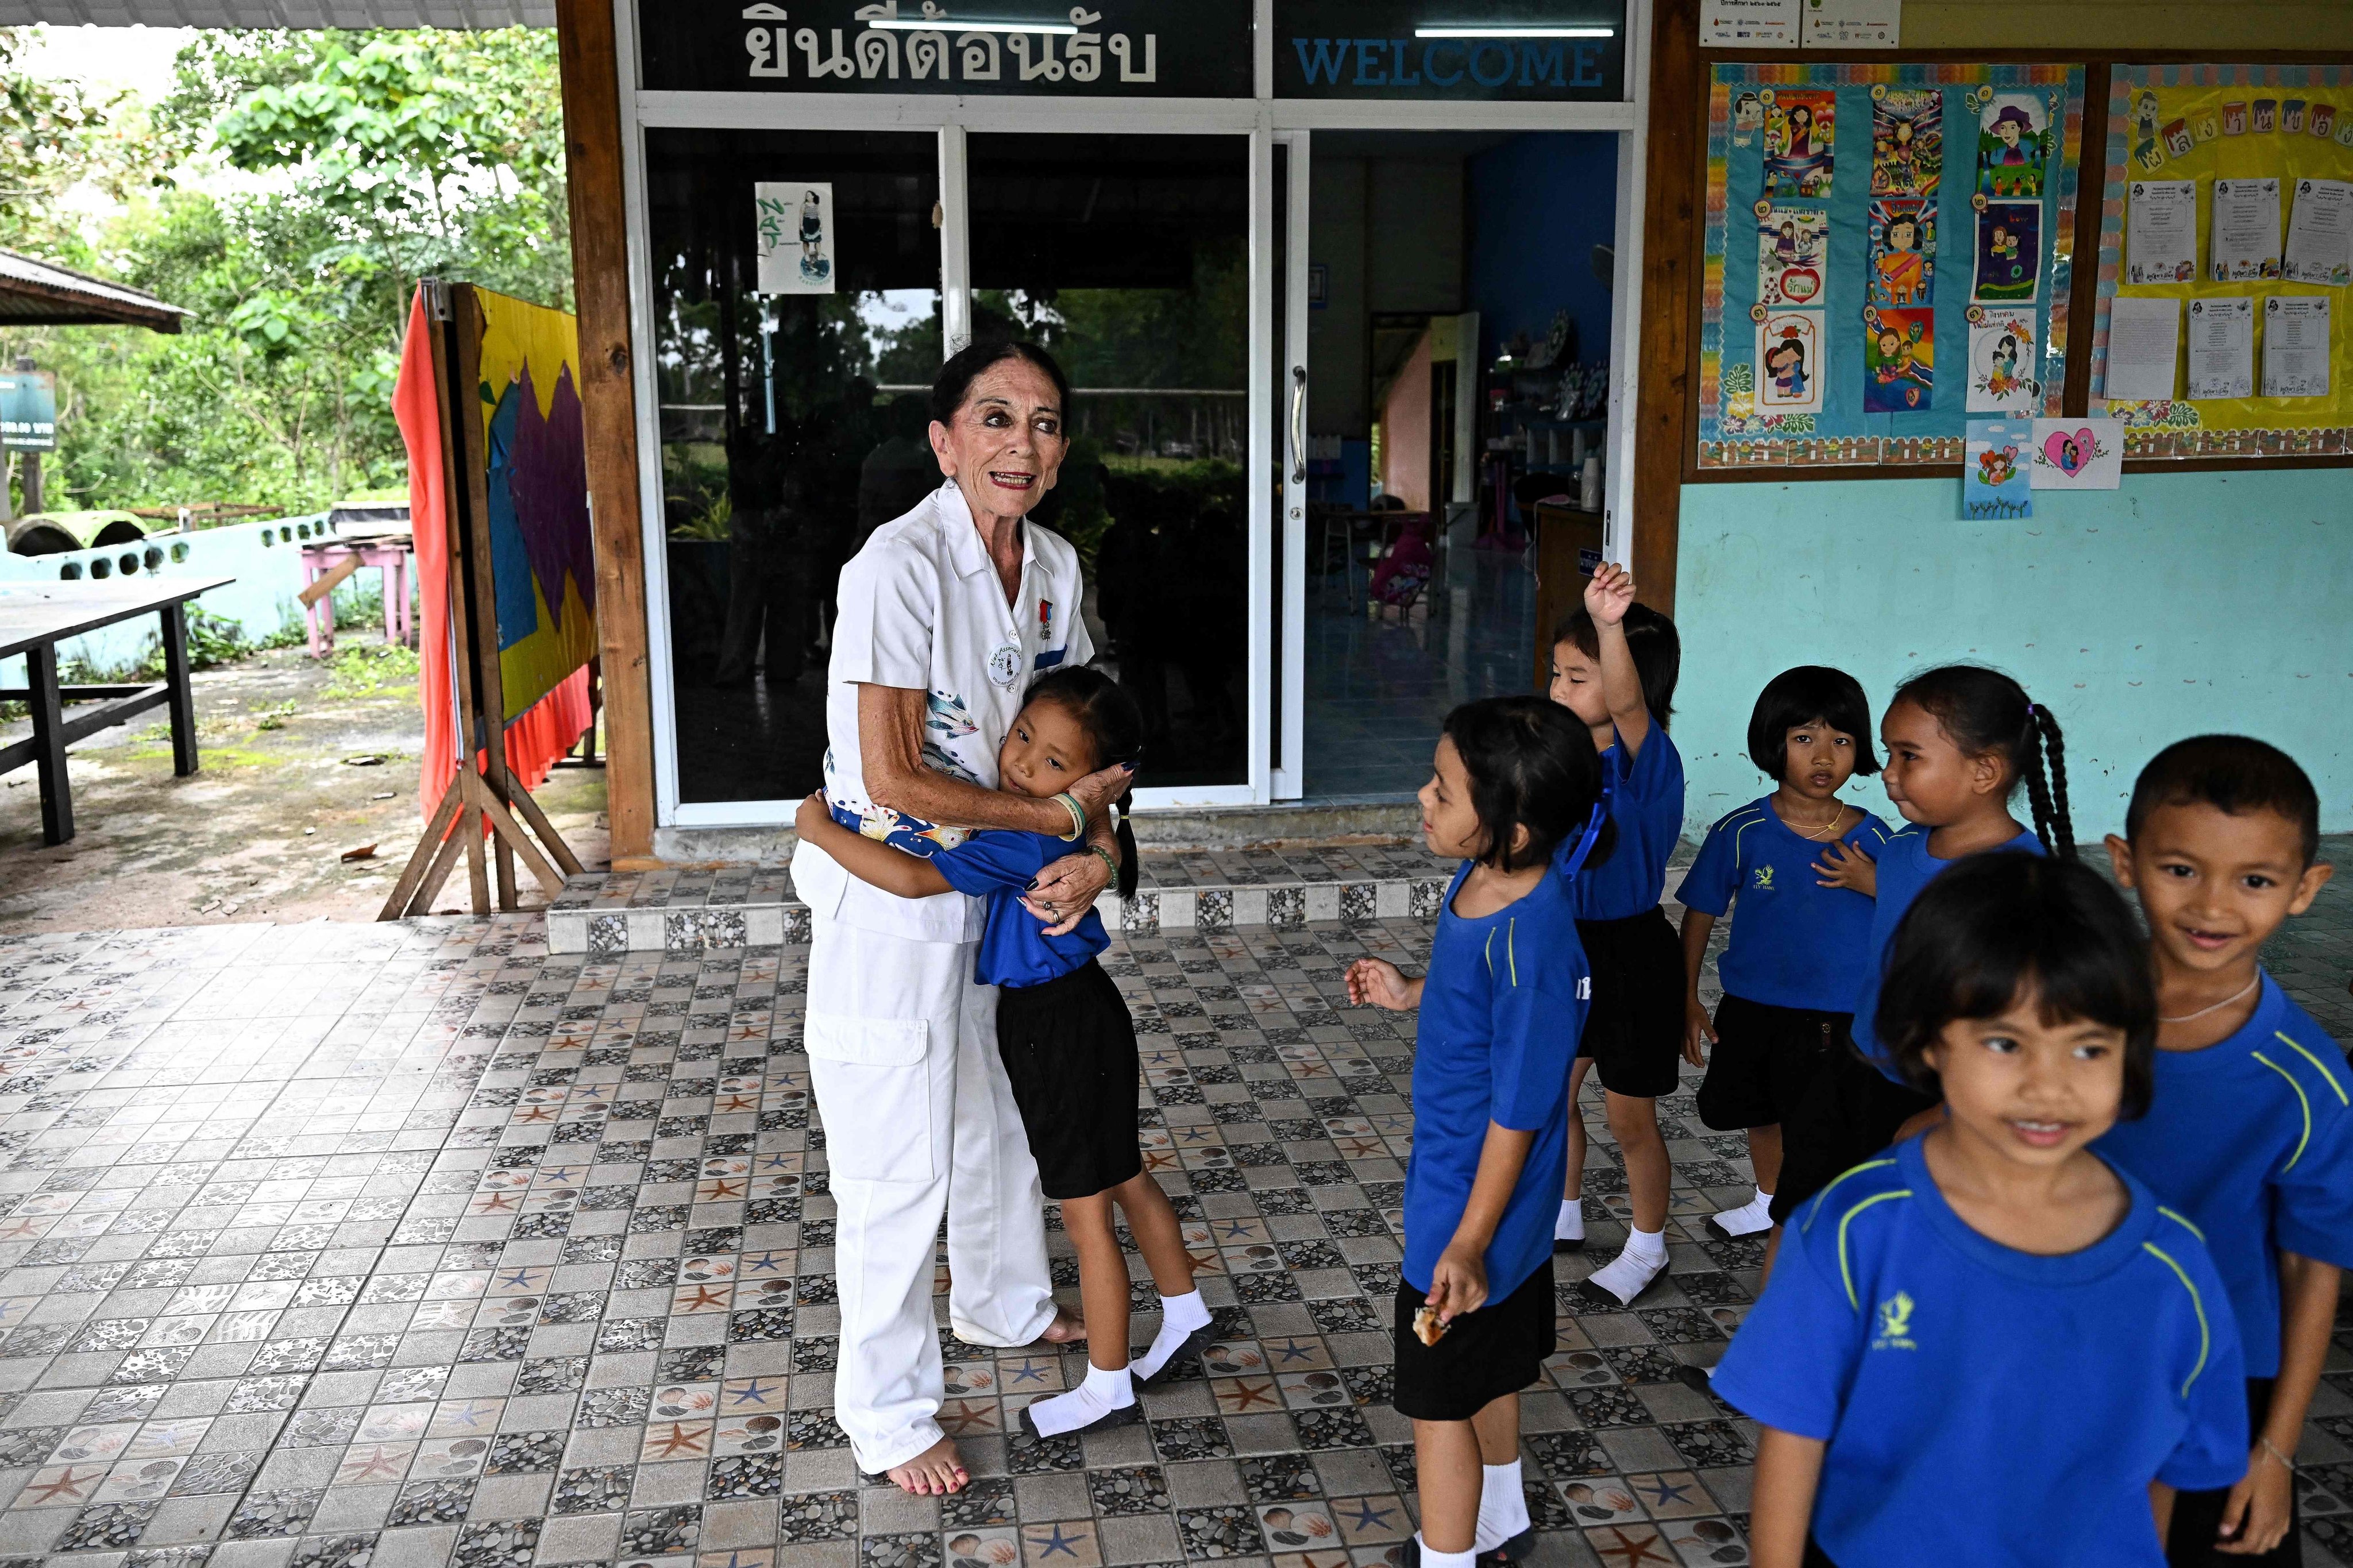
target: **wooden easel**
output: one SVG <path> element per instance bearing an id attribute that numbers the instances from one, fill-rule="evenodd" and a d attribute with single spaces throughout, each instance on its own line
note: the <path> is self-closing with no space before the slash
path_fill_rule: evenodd
<path id="1" fill-rule="evenodd" d="M 456 709 L 457 773 L 381 911 L 379 921 L 428 913 L 461 851 L 467 858 L 472 912 L 491 913 L 493 873 L 499 910 L 518 910 L 515 865 L 517 856 L 552 897 L 562 892 L 565 875 L 581 873 L 582 865 L 525 789 L 517 786 L 506 765 L 503 740 L 505 710 L 496 627 L 483 435 L 472 392 L 479 384 L 483 316 L 472 286 L 427 279 L 427 312 L 436 325 L 429 342 L 445 440 L 452 688 Z M 489 828 L 491 853 L 486 865 L 483 826 Z"/>

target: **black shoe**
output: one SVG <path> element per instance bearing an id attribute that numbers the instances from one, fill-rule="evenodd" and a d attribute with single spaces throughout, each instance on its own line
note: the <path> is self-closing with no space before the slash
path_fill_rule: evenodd
<path id="1" fill-rule="evenodd" d="M 1128 1405 L 1113 1409 L 1087 1425 L 1057 1436 L 1077 1436 L 1091 1432 L 1109 1430 L 1136 1424 L 1144 1419 L 1140 1403 L 1131 1401 Z M 1034 1441 L 1041 1442 L 1046 1439 L 1036 1426 L 1026 1405 L 1018 1413 L 1018 1423 L 1023 1432 Z"/>
<path id="2" fill-rule="evenodd" d="M 1178 1368 L 1188 1361 L 1197 1363 L 1208 1344 L 1216 1342 L 1214 1324 L 1205 1325 L 1191 1331 L 1176 1350 L 1151 1377 L 1137 1376 L 1133 1380 L 1138 1388 L 1155 1388 L 1171 1380 Z"/>
<path id="3" fill-rule="evenodd" d="M 1581 1252 L 1587 1244 L 1584 1237 L 1569 1239 L 1556 1237 L 1551 1247 L 1555 1255 L 1560 1255 Z"/>

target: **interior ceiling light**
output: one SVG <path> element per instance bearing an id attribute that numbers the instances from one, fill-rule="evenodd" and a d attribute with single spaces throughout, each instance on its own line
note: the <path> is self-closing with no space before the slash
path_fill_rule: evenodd
<path id="1" fill-rule="evenodd" d="M 978 32 L 1074 36 L 1080 29 L 1069 22 L 1036 22 L 957 19 L 941 16 L 930 18 L 874 18 L 868 21 L 870 27 L 890 30 L 946 32 Z"/>
<path id="2" fill-rule="evenodd" d="M 1615 29 L 1608 26 L 1588 26 L 1502 24 L 1435 24 L 1415 27 L 1414 37 L 1424 39 L 1514 38 L 1608 38 L 1615 36 Z"/>

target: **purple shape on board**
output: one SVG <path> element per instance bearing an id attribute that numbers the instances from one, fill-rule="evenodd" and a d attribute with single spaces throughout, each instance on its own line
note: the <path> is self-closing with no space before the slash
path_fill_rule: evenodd
<path id="1" fill-rule="evenodd" d="M 561 629 L 565 574 L 572 576 L 585 607 L 594 614 L 596 588 L 586 473 L 583 409 L 568 366 L 561 367 L 547 415 L 542 416 L 528 363 L 522 367 L 512 457 L 511 489 L 515 516 L 533 575 L 547 604 L 553 626 Z"/>

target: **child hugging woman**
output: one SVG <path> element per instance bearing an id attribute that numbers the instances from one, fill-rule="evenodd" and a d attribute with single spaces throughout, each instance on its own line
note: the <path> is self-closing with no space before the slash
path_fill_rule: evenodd
<path id="1" fill-rule="evenodd" d="M 1070 852 L 1069 841 L 1039 833 L 988 829 L 923 858 L 865 837 L 836 823 L 820 794 L 801 805 L 795 827 L 860 879 L 905 899 L 956 890 L 988 900 L 976 980 L 998 988 L 997 1042 L 1046 1195 L 1058 1200 L 1079 1261 L 1091 1368 L 1082 1387 L 1025 1406 L 1019 1421 L 1036 1437 L 1124 1426 L 1142 1418 L 1134 1390 L 1208 1342 L 1211 1317 L 1192 1282 L 1192 1268 L 1172 1205 L 1142 1163 L 1138 1135 L 1139 1060 L 1132 1018 L 1115 984 L 1095 961 L 1110 939 L 1092 910 L 1068 934 L 1050 935 L 1019 900 L 1042 868 Z M 1032 684 L 998 753 L 1002 790 L 1048 799 L 1089 773 L 1139 756 L 1144 720 L 1133 699 L 1102 671 L 1079 667 L 1051 671 Z M 1112 1216 L 1114 1205 L 1124 1216 L 1161 1296 L 1163 1324 L 1150 1350 L 1131 1366 L 1128 1352 L 1129 1277 Z M 1121 895 L 1132 894 L 1137 878 L 1134 838 L 1124 819 L 1118 828 L 1120 863 L 1113 868 Z"/>

